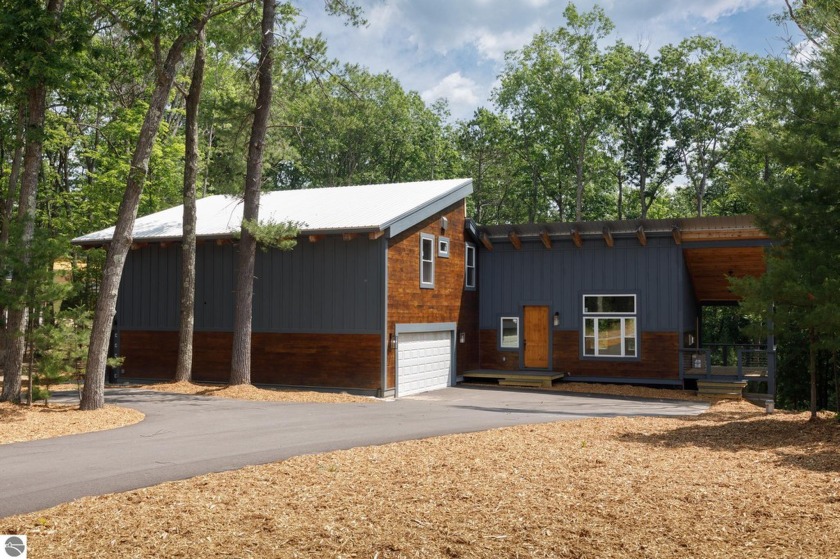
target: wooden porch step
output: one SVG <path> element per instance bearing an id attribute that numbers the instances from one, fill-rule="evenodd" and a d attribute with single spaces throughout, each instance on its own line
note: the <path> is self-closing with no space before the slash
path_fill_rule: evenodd
<path id="1" fill-rule="evenodd" d="M 747 385 L 747 381 L 721 381 L 697 380 L 698 395 L 705 395 L 714 396 L 722 398 L 728 398 L 739 399 L 743 397 L 743 392 Z"/>
<path id="2" fill-rule="evenodd" d="M 565 375 L 561 373 L 535 373 L 519 372 L 497 371 L 471 371 L 463 373 L 464 379 L 497 379 L 499 386 L 520 387 L 551 388 L 555 380 L 563 378 Z"/>

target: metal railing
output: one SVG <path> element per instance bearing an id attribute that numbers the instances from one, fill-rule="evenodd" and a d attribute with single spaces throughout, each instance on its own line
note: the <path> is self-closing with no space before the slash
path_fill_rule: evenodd
<path id="1" fill-rule="evenodd" d="M 771 349 L 755 344 L 708 344 L 700 348 L 681 348 L 679 360 L 680 374 L 681 378 L 695 378 L 729 380 L 771 380 L 775 372 L 775 352 Z"/>

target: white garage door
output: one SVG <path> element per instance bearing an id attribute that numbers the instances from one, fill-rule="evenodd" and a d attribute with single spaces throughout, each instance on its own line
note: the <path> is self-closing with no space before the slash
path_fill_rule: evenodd
<path id="1" fill-rule="evenodd" d="M 451 374 L 451 331 L 439 331 L 437 332 L 407 333 L 400 333 L 398 337 L 397 360 L 397 396 L 404 396 L 447 387 L 450 383 Z"/>

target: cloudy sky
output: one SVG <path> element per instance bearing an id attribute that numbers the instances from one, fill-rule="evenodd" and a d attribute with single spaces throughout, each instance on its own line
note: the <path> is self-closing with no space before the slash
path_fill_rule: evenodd
<path id="1" fill-rule="evenodd" d="M 418 91 L 428 103 L 442 97 L 448 99 L 453 118 L 468 118 L 477 107 L 490 104 L 489 98 L 503 65 L 505 51 L 522 47 L 541 28 L 551 29 L 562 25 L 566 0 L 355 0 L 363 7 L 369 26 L 362 28 L 345 27 L 341 19 L 323 13 L 323 0 L 303 0 L 300 5 L 307 20 L 308 34 L 319 32 L 326 38 L 331 56 L 345 62 L 357 63 L 377 73 L 387 71 L 399 79 L 404 88 Z M 600 0 L 600 4 L 616 26 L 614 36 L 634 45 L 646 45 L 651 54 L 663 44 L 675 43 L 685 37 L 698 34 L 711 35 L 741 50 L 762 55 L 781 54 L 786 31 L 769 20 L 769 16 L 782 10 L 784 0 Z M 581 11 L 590 9 L 595 1 L 579 0 L 575 3 Z"/>

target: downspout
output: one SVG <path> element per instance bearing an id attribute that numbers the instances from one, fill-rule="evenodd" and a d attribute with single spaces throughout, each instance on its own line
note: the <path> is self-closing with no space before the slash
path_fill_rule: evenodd
<path id="1" fill-rule="evenodd" d="M 382 296 L 383 294 L 382 307 L 381 342 L 381 387 L 379 393 L 379 397 L 384 398 L 387 390 L 388 353 L 389 349 L 388 324 L 388 240 L 389 235 L 383 235 L 379 240 L 382 244 L 382 273 L 383 283 Z"/>

